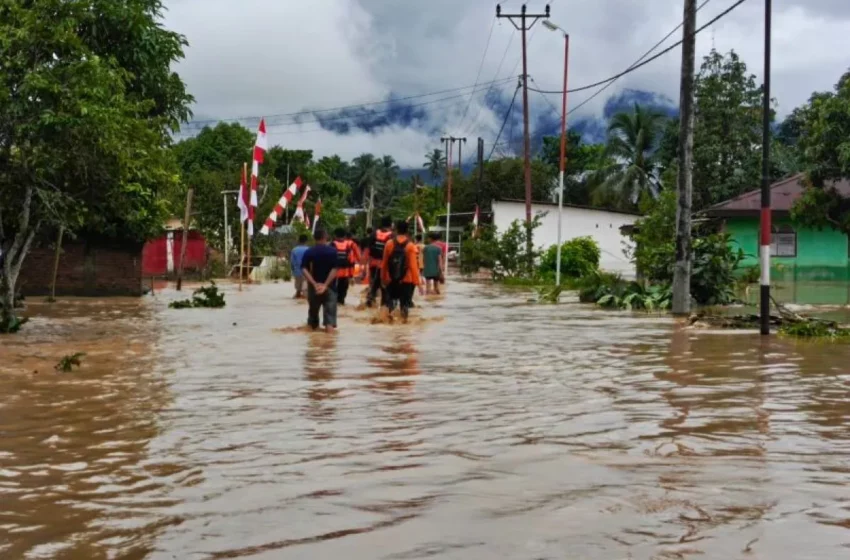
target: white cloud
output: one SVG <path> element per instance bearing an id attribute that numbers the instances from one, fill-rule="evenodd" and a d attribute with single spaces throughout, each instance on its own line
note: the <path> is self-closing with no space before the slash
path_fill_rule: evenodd
<path id="1" fill-rule="evenodd" d="M 185 61 L 177 68 L 198 100 L 194 109 L 198 119 L 278 114 L 381 100 L 389 94 L 410 95 L 473 84 L 496 12 L 494 0 L 430 0 L 426 2 L 387 0 L 170 0 L 165 25 L 186 35 L 190 43 Z M 551 0 L 551 17 L 571 33 L 570 86 L 574 87 L 600 80 L 626 68 L 682 20 L 682 0 Z M 830 89 L 848 66 L 850 3 L 845 0 L 774 0 L 773 92 L 782 115 L 805 101 L 813 91 Z M 402 165 L 419 166 L 426 150 L 439 146 L 439 132 L 482 136 L 491 143 L 504 116 L 482 106 L 483 93 L 475 96 L 462 124 L 466 98 L 426 106 L 427 118 L 416 127 L 391 126 L 373 134 L 360 132 L 344 135 L 319 130 L 316 123 L 271 128 L 272 141 L 291 148 L 311 148 L 319 155 L 338 153 L 347 158 L 366 151 L 392 154 Z M 750 0 L 699 36 L 697 56 L 702 57 L 714 46 L 721 51 L 736 50 L 759 80 L 762 73 L 763 27 L 763 0 Z M 679 49 L 622 79 L 583 110 L 598 115 L 606 99 L 624 88 L 650 90 L 678 99 Z M 529 74 L 544 88 L 559 89 L 562 77 L 563 38 L 538 24 L 529 35 Z M 496 21 L 481 74 L 481 81 L 520 74 L 520 35 L 507 20 Z M 699 26 L 727 8 L 734 0 L 711 0 L 699 14 Z M 531 93 L 532 112 L 551 110 L 537 94 Z M 503 2 L 504 12 L 520 10 L 520 0 Z M 571 95 L 571 107 L 584 100 L 590 92 Z M 507 102 L 515 85 L 509 82 L 502 90 Z M 529 2 L 529 11 L 544 8 L 542 2 Z M 666 44 L 681 38 L 679 31 Z"/>

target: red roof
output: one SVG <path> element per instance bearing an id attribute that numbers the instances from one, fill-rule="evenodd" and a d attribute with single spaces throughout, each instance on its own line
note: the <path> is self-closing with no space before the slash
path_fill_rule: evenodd
<path id="1" fill-rule="evenodd" d="M 789 212 L 795 201 L 801 197 L 806 187 L 804 182 L 805 174 L 799 174 L 771 185 L 771 207 L 773 212 Z M 736 197 L 708 208 L 706 212 L 711 215 L 721 216 L 736 215 L 754 215 L 760 213 L 761 203 L 761 190 L 757 189 L 740 195 Z M 834 186 L 843 197 L 850 197 L 850 181 L 843 180 L 836 183 L 828 183 L 829 186 Z"/>

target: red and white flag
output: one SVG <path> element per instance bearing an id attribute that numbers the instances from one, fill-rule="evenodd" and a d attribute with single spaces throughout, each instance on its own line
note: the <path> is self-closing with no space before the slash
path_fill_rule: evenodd
<path id="1" fill-rule="evenodd" d="M 304 204 L 311 190 L 311 186 L 307 185 L 302 195 L 297 204 L 297 208 L 292 218 L 291 223 L 293 223 L 296 221 L 300 221 L 304 222 L 307 227 L 309 227 L 309 221 L 304 211 Z"/>
<path id="2" fill-rule="evenodd" d="M 315 203 L 314 216 L 312 226 L 312 232 L 315 236 L 317 225 L 320 219 L 322 205 L 321 198 Z"/>
<path id="3" fill-rule="evenodd" d="M 479 224 L 479 208 L 477 204 L 476 203 L 475 207 L 473 219 L 472 224 L 473 222 L 473 235 L 475 238 L 478 234 Z"/>
<path id="4" fill-rule="evenodd" d="M 250 196 L 248 189 L 248 187 L 245 167 L 243 167 L 241 181 L 237 203 L 240 210 L 240 222 L 243 222 L 247 220 L 249 216 Z"/>
<path id="5" fill-rule="evenodd" d="M 264 119 L 261 119 L 253 152 L 253 159 L 251 181 L 251 190 L 250 197 L 248 231 L 249 236 L 253 236 L 253 229 L 255 213 L 255 209 L 258 205 L 258 199 L 257 195 L 259 166 L 263 163 L 265 154 L 268 149 L 268 143 L 266 133 L 266 127 Z"/>
<path id="6" fill-rule="evenodd" d="M 426 232 L 426 228 L 423 220 L 420 214 L 416 213 L 416 218 L 419 230 L 423 233 L 425 233 Z"/>
<path id="7" fill-rule="evenodd" d="M 284 210 L 297 193 L 298 189 L 300 189 L 302 181 L 299 176 L 295 180 L 287 189 L 283 194 L 267 219 L 260 231 L 263 235 L 268 235 L 275 225 L 277 220 L 284 212 Z"/>

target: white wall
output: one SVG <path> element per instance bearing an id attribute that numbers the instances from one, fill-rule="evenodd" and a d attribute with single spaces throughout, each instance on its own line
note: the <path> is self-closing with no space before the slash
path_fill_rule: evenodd
<path id="1" fill-rule="evenodd" d="M 623 253 L 624 247 L 632 245 L 631 241 L 620 233 L 620 226 L 633 224 L 640 216 L 607 211 L 564 206 L 562 217 L 562 240 L 566 241 L 575 237 L 590 236 L 597 242 L 601 251 L 600 268 L 606 271 L 619 273 L 632 278 L 635 274 L 634 266 Z M 557 229 L 558 209 L 556 205 L 532 204 L 532 215 L 547 213 L 541 220 L 541 225 L 534 233 L 534 246 L 546 248 L 557 243 Z M 504 232 L 514 220 L 525 221 L 525 203 L 494 201 L 492 205 L 493 211 L 493 221 L 499 232 Z"/>

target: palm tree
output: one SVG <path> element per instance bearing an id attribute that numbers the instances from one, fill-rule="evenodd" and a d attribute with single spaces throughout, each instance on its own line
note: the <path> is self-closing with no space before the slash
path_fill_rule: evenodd
<path id="1" fill-rule="evenodd" d="M 600 171 L 599 176 L 601 183 L 595 196 L 603 197 L 607 194 L 615 193 L 623 206 L 634 205 L 645 193 L 657 198 L 659 183 L 659 164 L 656 155 L 658 141 L 665 116 L 635 104 L 633 112 L 622 112 L 613 116 L 608 127 L 606 154 L 612 159 L 612 163 Z"/>
<path id="2" fill-rule="evenodd" d="M 376 184 L 380 178 L 381 171 L 379 162 L 373 154 L 365 153 L 352 160 L 353 176 L 355 181 L 355 185 L 352 191 L 352 196 L 353 200 L 362 200 L 364 208 L 367 208 L 367 222 L 370 227 L 372 224 L 372 212 L 374 205 L 374 191 Z"/>
<path id="3" fill-rule="evenodd" d="M 435 184 L 437 184 L 442 176 L 443 172 L 446 167 L 446 158 L 441 149 L 435 149 L 427 154 L 426 155 L 426 161 L 423 166 L 424 168 L 428 170 Z"/>
<path id="4" fill-rule="evenodd" d="M 385 186 L 391 186 L 395 181 L 400 170 L 393 157 L 385 154 L 381 160 L 380 159 L 379 165 L 382 177 L 382 181 Z"/>

